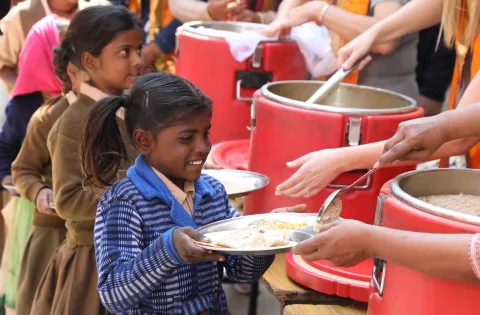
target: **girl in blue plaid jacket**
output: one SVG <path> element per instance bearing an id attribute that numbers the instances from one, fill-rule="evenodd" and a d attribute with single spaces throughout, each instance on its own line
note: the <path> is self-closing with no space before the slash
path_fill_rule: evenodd
<path id="1" fill-rule="evenodd" d="M 88 119 L 82 145 L 82 167 L 88 183 L 96 187 L 103 187 L 114 181 L 122 160 L 126 158 L 126 141 L 130 140 L 140 153 L 135 164 L 127 171 L 127 177 L 112 186 L 103 196 L 98 206 L 95 228 L 95 249 L 99 277 L 98 288 L 102 302 L 109 311 L 122 314 L 227 314 L 225 295 L 221 285 L 224 267 L 230 280 L 248 283 L 256 282 L 273 262 L 274 256 L 223 256 L 196 246 L 192 240 L 203 240 L 195 229 L 213 222 L 238 216 L 237 211 L 230 206 L 226 192 L 222 184 L 211 177 L 202 175 L 201 171 L 211 147 L 209 139 L 210 122 L 212 113 L 211 102 L 200 90 L 187 81 L 179 77 L 162 73 L 156 73 L 139 77 L 127 95 L 105 98 L 95 105 Z M 124 120 L 130 139 L 121 139 L 117 122 L 117 111 L 124 107 Z"/>

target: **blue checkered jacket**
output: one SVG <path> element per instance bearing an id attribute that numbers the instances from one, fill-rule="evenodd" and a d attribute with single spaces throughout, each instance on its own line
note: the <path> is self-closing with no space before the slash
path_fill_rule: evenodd
<path id="1" fill-rule="evenodd" d="M 175 228 L 189 226 L 195 229 L 213 222 L 234 217 L 240 216 L 229 204 L 226 192 L 222 184 L 211 177 L 203 175 L 195 183 L 194 214 L 192 218 L 175 199 L 171 193 L 150 167 L 143 156 L 139 156 L 135 164 L 128 170 L 127 177 L 110 188 L 99 202 L 95 226 L 95 246 L 98 275 L 98 288 L 100 297 L 105 307 L 111 312 L 121 314 L 196 314 L 212 310 L 219 314 L 227 314 L 225 294 L 221 286 L 224 266 L 229 278 L 234 281 L 251 283 L 257 281 L 273 262 L 273 256 L 227 256 L 224 263 L 209 261 L 190 265 L 185 263 L 177 253 L 173 244 L 172 235 Z"/>

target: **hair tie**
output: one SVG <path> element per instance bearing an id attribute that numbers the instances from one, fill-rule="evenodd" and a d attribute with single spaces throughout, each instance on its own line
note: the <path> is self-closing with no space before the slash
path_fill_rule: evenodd
<path id="1" fill-rule="evenodd" d="M 126 109 L 130 107 L 131 105 L 131 98 L 129 94 L 123 94 L 122 97 L 123 102 L 122 107 L 124 107 Z"/>

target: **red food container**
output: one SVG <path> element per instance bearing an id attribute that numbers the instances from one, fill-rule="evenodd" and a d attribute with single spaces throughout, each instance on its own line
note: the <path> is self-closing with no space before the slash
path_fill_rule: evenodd
<path id="1" fill-rule="evenodd" d="M 247 128 L 250 123 L 250 116 L 252 97 L 254 91 L 261 88 L 265 83 L 284 80 L 302 80 L 307 78 L 307 72 L 303 57 L 296 43 L 292 41 L 281 41 L 273 40 L 260 43 L 252 56 L 243 62 L 237 62 L 233 57 L 225 37 L 225 32 L 239 32 L 247 30 L 258 30 L 266 26 L 258 24 L 233 22 L 191 22 L 183 25 L 177 32 L 177 51 L 176 74 L 187 79 L 198 87 L 213 100 L 213 112 L 211 138 L 212 143 L 237 139 L 246 139 L 250 136 Z"/>
<path id="2" fill-rule="evenodd" d="M 379 204 L 376 217 L 375 224 L 390 228 L 410 231 L 430 233 L 480 233 L 480 218 L 433 206 L 421 201 L 415 197 L 434 195 L 452 195 L 461 194 L 480 195 L 480 171 L 468 169 L 436 169 L 432 170 L 410 172 L 399 176 L 390 183 L 385 184 L 379 197 Z M 480 297 L 480 286 L 470 285 L 443 280 L 404 268 L 375 258 L 368 315 L 396 315 L 400 314 L 417 315 L 450 315 L 454 314 L 471 315 L 479 313 L 478 304 Z"/>
<path id="3" fill-rule="evenodd" d="M 265 213 L 282 206 L 307 203 L 310 212 L 317 212 L 326 197 L 335 190 L 350 184 L 364 174 L 366 170 L 350 172 L 341 175 L 330 185 L 315 197 L 307 199 L 295 199 L 275 196 L 275 187 L 291 176 L 295 170 L 287 167 L 286 162 L 291 161 L 307 153 L 323 149 L 371 143 L 387 139 L 394 135 L 400 122 L 421 117 L 424 111 L 417 107 L 414 100 L 394 92 L 362 86 L 343 84 L 323 101 L 324 106 L 304 103 L 323 83 L 316 81 L 287 81 L 267 84 L 256 94 L 252 110 L 252 118 L 249 170 L 263 174 L 270 178 L 271 184 L 264 189 L 253 193 L 245 198 L 245 214 Z M 343 206 L 342 217 L 355 219 L 372 224 L 374 219 L 376 200 L 382 185 L 389 180 L 400 174 L 413 169 L 413 167 L 393 167 L 379 170 L 366 181 L 342 196 Z"/>

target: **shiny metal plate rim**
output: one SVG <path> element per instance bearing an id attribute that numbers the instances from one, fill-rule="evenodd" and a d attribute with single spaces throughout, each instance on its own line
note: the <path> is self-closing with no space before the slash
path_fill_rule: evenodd
<path id="1" fill-rule="evenodd" d="M 238 179 L 244 177 L 242 178 L 249 177 L 258 180 L 259 186 L 251 187 L 253 188 L 243 190 L 238 193 L 228 194 L 229 197 L 232 198 L 240 197 L 248 195 L 250 193 L 258 190 L 264 188 L 270 184 L 270 179 L 266 176 L 262 174 L 249 171 L 238 170 L 228 169 L 223 169 L 219 170 L 202 170 L 202 174 L 208 175 L 222 182 L 219 178 L 214 175 L 217 174 L 223 174 L 232 175 L 232 180 Z"/>

